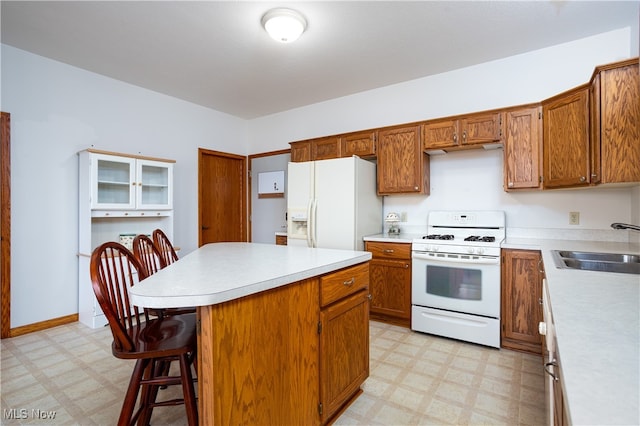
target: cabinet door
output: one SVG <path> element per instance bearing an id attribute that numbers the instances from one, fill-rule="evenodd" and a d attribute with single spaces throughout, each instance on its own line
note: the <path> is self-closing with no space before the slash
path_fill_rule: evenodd
<path id="1" fill-rule="evenodd" d="M 311 141 L 305 141 L 303 142 L 294 142 L 290 143 L 291 149 L 291 162 L 302 162 L 311 161 Z"/>
<path id="2" fill-rule="evenodd" d="M 147 160 L 137 160 L 137 166 L 136 177 L 137 175 L 136 206 L 139 209 L 171 209 L 173 197 L 172 191 L 173 173 L 173 164 L 171 163 Z"/>
<path id="3" fill-rule="evenodd" d="M 600 120 L 597 127 L 599 131 L 595 135 L 594 145 L 599 146 L 601 165 L 601 183 L 640 182 L 640 75 L 638 71 L 638 63 L 635 64 L 606 70 L 600 72 L 600 98 L 592 102 L 599 102 Z"/>
<path id="4" fill-rule="evenodd" d="M 360 386 L 369 375 L 369 302 L 367 290 L 363 290 L 321 311 L 320 354 L 320 389 L 322 409 L 322 419 L 323 423 L 333 415 L 352 396 L 357 392 Z"/>
<path id="5" fill-rule="evenodd" d="M 541 300 L 542 290 L 541 256 L 540 251 L 521 250 L 503 250 L 502 261 L 502 281 L 501 346 L 508 348 L 541 354 L 541 342 L 537 324 L 543 320 Z"/>
<path id="6" fill-rule="evenodd" d="M 428 177 L 429 173 L 429 160 L 427 155 L 422 152 L 419 126 L 406 127 L 380 130 L 378 144 L 378 161 L 377 174 L 378 194 L 409 193 L 429 193 Z"/>
<path id="7" fill-rule="evenodd" d="M 423 138 L 423 149 L 426 150 L 439 149 L 455 147 L 459 146 L 459 132 L 460 120 L 437 120 L 425 123 L 422 128 Z"/>
<path id="8" fill-rule="evenodd" d="M 411 309 L 411 267 L 409 260 L 397 260 L 375 259 L 370 260 L 370 292 L 372 297 L 370 310 L 372 314 L 377 314 L 406 320 L 410 319 Z"/>
<path id="9" fill-rule="evenodd" d="M 341 145 L 339 137 L 325 137 L 327 138 L 322 138 L 311 141 L 312 153 L 312 160 L 318 160 L 338 158 L 341 156 Z"/>
<path id="10" fill-rule="evenodd" d="M 505 191 L 527 188 L 541 188 L 542 136 L 542 126 L 541 107 L 532 107 L 519 110 L 506 112 L 505 127 L 504 158 L 504 185 Z"/>
<path id="11" fill-rule="evenodd" d="M 375 157 L 376 153 L 375 147 L 376 135 L 376 131 L 371 132 L 362 132 L 345 135 L 341 137 L 342 149 L 341 153 L 343 157 L 349 157 L 355 155 L 362 158 Z"/>
<path id="12" fill-rule="evenodd" d="M 488 114 L 480 114 L 467 117 L 461 120 L 462 138 L 461 145 L 468 145 L 494 143 L 502 141 L 502 113 L 490 113 Z"/>
<path id="13" fill-rule="evenodd" d="M 136 202 L 136 160 L 133 158 L 114 156 L 101 154 L 90 154 L 91 167 L 91 209 L 134 209 Z"/>
<path id="14" fill-rule="evenodd" d="M 556 188 L 588 185 L 590 180 L 589 110 L 588 94 L 588 88 L 583 88 L 554 98 L 547 102 L 543 103 L 543 127 L 544 131 L 543 146 L 544 163 L 543 168 L 543 184 L 545 188 Z"/>

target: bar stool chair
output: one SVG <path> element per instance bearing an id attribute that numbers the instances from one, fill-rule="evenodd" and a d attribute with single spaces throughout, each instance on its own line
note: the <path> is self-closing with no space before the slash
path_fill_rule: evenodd
<path id="1" fill-rule="evenodd" d="M 160 229 L 155 229 L 152 234 L 153 241 L 156 247 L 160 253 L 166 266 L 173 263 L 179 259 L 175 250 L 171 242 L 164 232 Z"/>
<path id="2" fill-rule="evenodd" d="M 132 253 L 122 245 L 116 242 L 106 242 L 93 251 L 90 263 L 90 275 L 95 296 L 107 319 L 113 336 L 112 352 L 115 357 L 121 359 L 135 359 L 136 363 L 129 383 L 117 425 L 130 425 L 135 423 L 148 425 L 154 407 L 185 404 L 188 425 L 198 425 L 198 417 L 195 393 L 191 369 L 197 345 L 196 328 L 196 318 L 194 314 L 174 315 L 156 319 L 150 319 L 145 312 L 143 316 L 146 321 L 141 321 L 141 313 L 138 307 L 131 305 L 128 293 L 129 288 L 147 277 L 145 269 Z M 183 398 L 156 402 L 159 386 L 182 385 Z M 180 368 L 180 376 L 169 376 L 166 372 L 166 364 L 178 360 Z M 135 405 L 140 390 L 142 390 L 139 407 L 134 414 Z"/>
<path id="3" fill-rule="evenodd" d="M 155 244 L 147 235 L 139 234 L 134 238 L 133 245 L 133 252 L 135 256 L 145 269 L 146 275 L 149 276 L 166 267 L 166 265 L 161 254 Z M 176 315 L 196 312 L 196 307 L 186 307 L 184 308 L 175 308 L 153 309 L 148 310 L 155 315 L 161 317 L 169 315 Z"/>

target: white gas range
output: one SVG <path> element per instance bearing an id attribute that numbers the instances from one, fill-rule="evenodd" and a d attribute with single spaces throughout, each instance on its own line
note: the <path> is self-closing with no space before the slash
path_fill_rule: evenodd
<path id="1" fill-rule="evenodd" d="M 500 245 L 505 237 L 505 214 L 501 211 L 430 211 L 427 221 L 427 235 L 412 242 L 412 329 L 418 331 L 500 348 Z"/>

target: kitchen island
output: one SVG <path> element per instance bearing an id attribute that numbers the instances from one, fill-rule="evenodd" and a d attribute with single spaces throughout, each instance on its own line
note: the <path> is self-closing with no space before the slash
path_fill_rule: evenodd
<path id="1" fill-rule="evenodd" d="M 130 291 L 133 303 L 141 307 L 154 308 L 197 306 L 198 324 L 198 403 L 200 424 L 324 424 L 331 420 L 360 393 L 360 386 L 369 374 L 368 289 L 369 279 L 368 262 L 372 255 L 368 252 L 309 248 L 247 243 L 213 243 L 202 247 L 136 285 Z"/>

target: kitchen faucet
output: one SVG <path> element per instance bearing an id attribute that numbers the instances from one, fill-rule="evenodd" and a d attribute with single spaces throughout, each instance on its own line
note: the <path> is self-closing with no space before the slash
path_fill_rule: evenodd
<path id="1" fill-rule="evenodd" d="M 624 229 L 628 229 L 640 232 L 640 226 L 630 224 L 620 223 L 612 223 L 611 226 L 613 229 L 617 229 L 621 230 Z"/>

